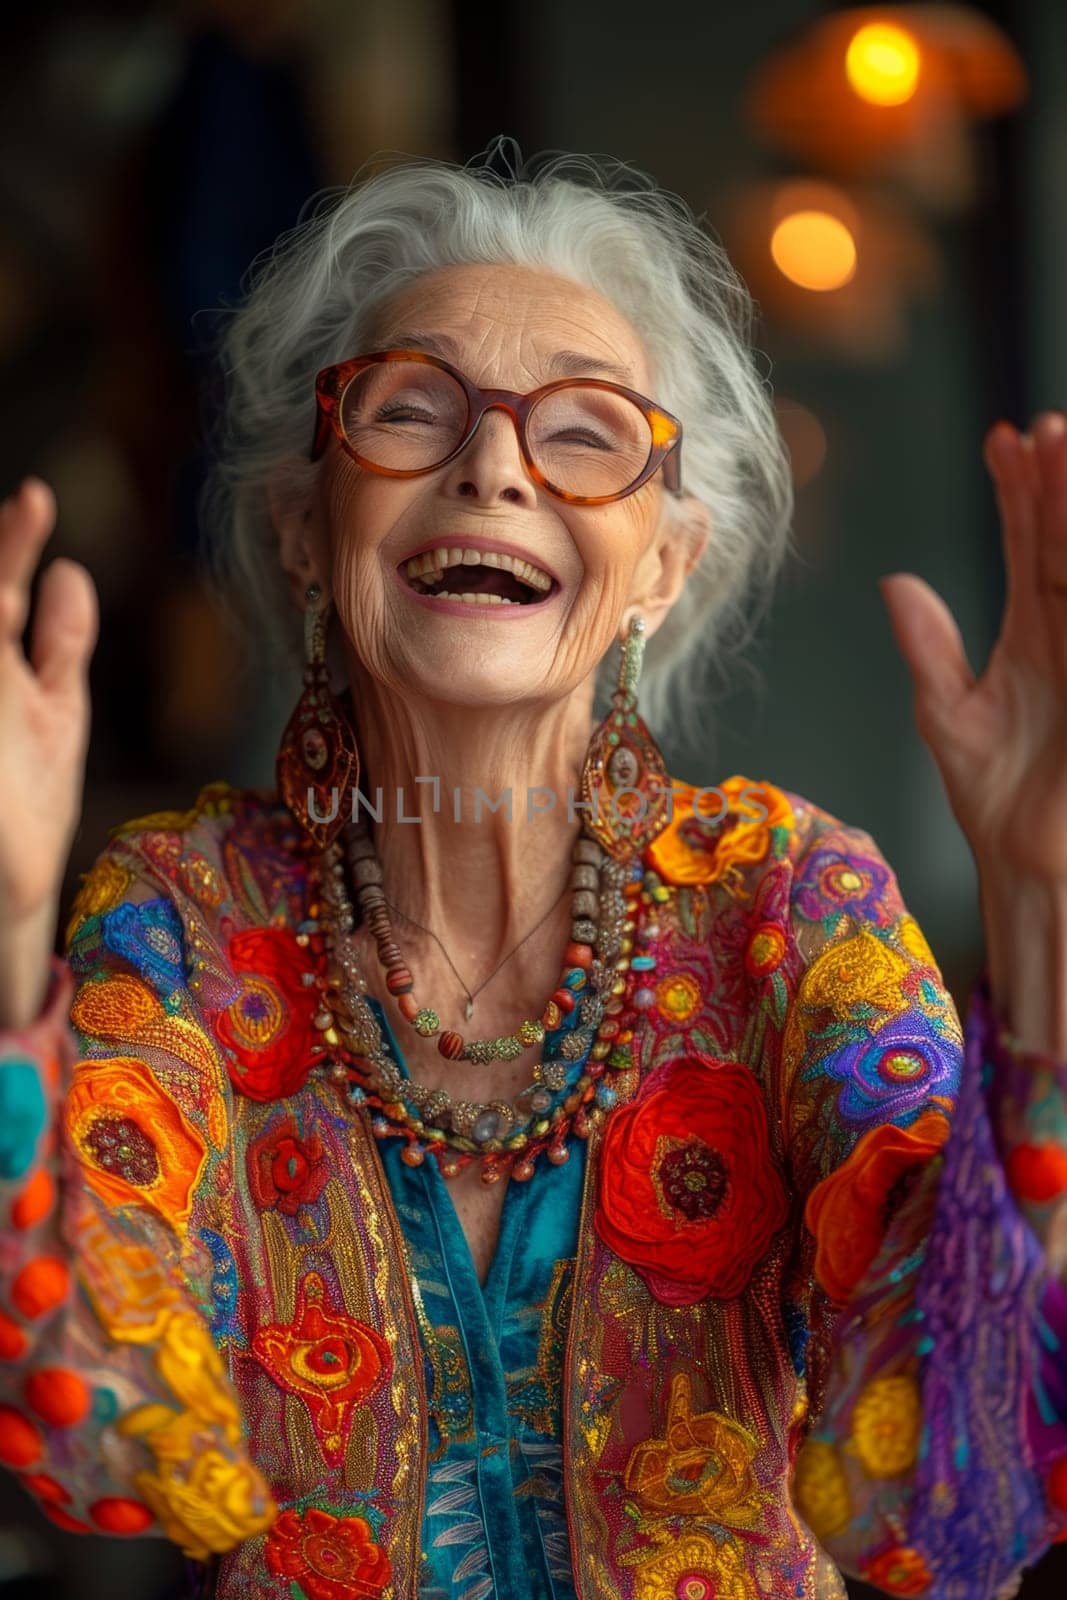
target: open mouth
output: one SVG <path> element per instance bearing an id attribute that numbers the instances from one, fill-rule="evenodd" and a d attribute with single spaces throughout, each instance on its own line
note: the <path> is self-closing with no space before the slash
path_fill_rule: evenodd
<path id="1" fill-rule="evenodd" d="M 522 558 L 498 551 L 487 551 L 458 546 L 436 548 L 401 564 L 400 571 L 408 586 L 420 595 L 477 605 L 531 606 L 548 599 L 557 585 L 550 575 Z"/>

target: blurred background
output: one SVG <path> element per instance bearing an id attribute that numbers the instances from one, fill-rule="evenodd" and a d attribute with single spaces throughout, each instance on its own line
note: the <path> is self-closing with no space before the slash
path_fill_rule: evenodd
<path id="1" fill-rule="evenodd" d="M 750 653 L 761 674 L 742 674 L 714 709 L 714 732 L 700 749 L 662 743 L 673 772 L 709 784 L 738 771 L 795 789 L 873 834 L 892 864 L 962 1011 L 983 955 L 973 863 L 912 720 L 907 673 L 893 643 L 875 580 L 897 569 L 921 573 L 950 604 L 979 671 L 998 627 L 1004 579 L 992 492 L 979 453 L 984 430 L 1001 415 L 1023 426 L 1038 408 L 1067 405 L 1067 320 L 1054 298 L 1067 276 L 1067 12 L 1061 1 L 850 8 L 786 0 L 740 5 L 678 0 L 661 16 L 643 0 L 498 0 L 492 8 L 435 0 L 217 0 L 198 4 L 38 3 L 7 18 L 0 67 L 0 490 L 35 472 L 57 489 L 60 522 L 47 550 L 84 561 L 100 591 L 103 632 L 92 665 L 94 715 L 85 810 L 69 868 L 65 905 L 115 823 L 156 809 L 187 806 L 206 781 L 271 784 L 276 745 L 300 686 L 293 680 L 240 687 L 234 648 L 198 580 L 196 506 L 213 380 L 207 351 L 217 307 L 239 297 L 242 274 L 322 186 L 346 184 L 367 157 L 384 150 L 468 161 L 497 133 L 513 134 L 525 155 L 547 148 L 609 153 L 634 163 L 686 198 L 724 242 L 758 300 L 760 368 L 770 374 L 798 485 L 798 551 Z M 84 1540 L 58 1530 L 5 1473 L 0 1484 L 0 1597 L 164 1597 L 180 1576 L 180 1559 L 161 1541 Z M 1057 1545 L 1022 1583 L 1025 1600 L 1063 1592 L 1067 1549 Z"/>

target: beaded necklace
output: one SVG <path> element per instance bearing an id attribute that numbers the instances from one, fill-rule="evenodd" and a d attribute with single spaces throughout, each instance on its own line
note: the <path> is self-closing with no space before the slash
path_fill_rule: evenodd
<path id="1" fill-rule="evenodd" d="M 439 1017 L 414 1001 L 414 982 L 392 935 L 381 889 L 381 873 L 366 828 L 349 829 L 349 854 L 358 901 L 376 940 L 378 956 L 401 1015 L 424 1036 L 438 1035 L 438 1050 L 447 1058 L 480 1062 L 514 1059 L 528 1043 L 544 1044 L 542 1059 L 533 1067 L 533 1082 L 516 1097 L 522 1106 L 497 1099 L 486 1102 L 453 1101 L 445 1089 L 429 1089 L 401 1075 L 368 999 L 368 987 L 352 938 L 356 918 L 347 892 L 340 840 L 312 860 L 309 917 L 297 936 L 323 954 L 325 970 L 317 979 L 322 995 L 315 1021 L 331 1051 L 330 1075 L 350 1104 L 367 1112 L 376 1137 L 404 1137 L 401 1160 L 416 1166 L 431 1154 L 447 1179 L 479 1160 L 487 1185 L 505 1176 L 528 1180 L 542 1151 L 554 1165 L 569 1159 L 568 1136 L 587 1137 L 616 1099 L 633 1061 L 634 1022 L 655 999 L 648 984 L 656 964 L 646 947 L 659 935 L 649 909 L 670 897 L 658 876 L 635 859 L 623 863 L 608 857 L 596 841 L 579 834 L 574 851 L 572 939 L 566 949 L 562 978 L 539 1019 L 526 1019 L 514 1033 L 494 1040 L 468 1040 L 441 1028 Z M 569 1066 L 587 1058 L 575 1086 L 566 1088 Z M 557 1037 L 565 1019 L 577 1011 L 576 1023 Z"/>

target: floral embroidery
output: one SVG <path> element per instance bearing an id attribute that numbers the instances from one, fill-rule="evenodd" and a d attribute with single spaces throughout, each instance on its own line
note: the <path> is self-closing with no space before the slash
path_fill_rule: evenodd
<path id="1" fill-rule="evenodd" d="M 745 970 L 752 977 L 762 979 L 776 971 L 781 964 L 787 948 L 786 934 L 779 924 L 771 922 L 761 922 L 752 932 L 746 944 L 744 955 Z"/>
<path id="2" fill-rule="evenodd" d="M 869 1476 L 878 1478 L 887 1477 L 906 1472 L 914 1465 L 918 1451 L 922 1419 L 918 1386 L 913 1378 L 904 1373 L 874 1379 L 861 1390 L 853 1410 L 851 1443 Z"/>
<path id="3" fill-rule="evenodd" d="M 260 1209 L 275 1208 L 292 1217 L 302 1206 L 314 1204 L 320 1197 L 330 1175 L 320 1139 L 314 1134 L 302 1140 L 292 1116 L 284 1120 L 265 1130 L 248 1148 L 247 1163 L 250 1191 Z"/>
<path id="4" fill-rule="evenodd" d="M 313 1065 L 324 1058 L 326 1050 L 312 1022 L 317 1008 L 316 991 L 301 980 L 309 969 L 307 959 L 291 930 L 272 927 L 246 929 L 233 935 L 228 946 L 229 958 L 241 987 L 238 997 L 213 1019 L 214 1031 L 226 1050 L 229 1075 L 236 1089 L 253 1100 L 266 1101 L 295 1094 L 303 1085 Z"/>
<path id="5" fill-rule="evenodd" d="M 933 1580 L 920 1553 L 912 1547 L 895 1546 L 864 1565 L 862 1569 L 863 1577 L 879 1588 L 891 1594 L 903 1596 L 922 1596 L 930 1586 Z"/>
<path id="6" fill-rule="evenodd" d="M 773 1236 L 786 1220 L 788 1207 L 782 1180 L 770 1154 L 766 1113 L 759 1088 L 747 1068 L 699 1053 L 671 1061 L 653 1074 L 635 1100 L 618 1108 L 606 1123 L 594 1224 L 603 1241 L 644 1279 L 651 1293 L 666 1305 L 689 1305 L 709 1295 L 727 1299 L 741 1293 Z"/>
<path id="7" fill-rule="evenodd" d="M 839 1020 L 848 1021 L 858 1008 L 869 1011 L 873 1007 L 893 1015 L 902 1009 L 902 986 L 909 972 L 906 959 L 875 934 L 864 928 L 851 937 L 828 945 L 808 966 L 800 983 L 796 1009 L 790 1020 L 795 1028 L 804 1012 L 826 1008 Z M 797 1045 L 787 1035 L 787 1048 Z"/>
<path id="8" fill-rule="evenodd" d="M 230 1430 L 236 1440 L 240 1435 L 241 1419 L 226 1367 L 203 1322 L 192 1312 L 176 1311 L 168 1319 L 156 1358 L 157 1367 L 164 1381 L 185 1407 L 204 1420 Z"/>
<path id="9" fill-rule="evenodd" d="M 689 1533 L 670 1543 L 666 1550 L 641 1563 L 635 1574 L 634 1600 L 756 1600 L 756 1591 L 746 1574 L 741 1547 L 733 1539 L 720 1544 L 707 1534 Z"/>
<path id="10" fill-rule="evenodd" d="M 718 1522 L 739 1527 L 752 1527 L 759 1521 L 763 1499 L 752 1466 L 761 1448 L 760 1441 L 744 1427 L 716 1411 L 692 1413 L 690 1380 L 685 1372 L 677 1372 L 672 1380 L 664 1438 L 642 1442 L 632 1452 L 625 1471 L 625 1483 L 650 1509 L 667 1514 L 708 1516 Z"/>
<path id="11" fill-rule="evenodd" d="M 707 884 L 722 881 L 731 894 L 740 887 L 743 870 L 765 858 L 778 829 L 783 838 L 792 824 L 792 810 L 784 792 L 771 785 L 735 775 L 716 786 L 722 793 L 703 793 L 696 811 L 693 805 L 701 791 L 689 785 L 675 784 L 673 819 L 650 844 L 646 853 L 650 864 L 666 882 L 676 884 Z M 727 808 L 723 810 L 722 794 L 727 797 Z"/>
<path id="12" fill-rule="evenodd" d="M 243 1453 L 241 1416 L 224 1364 L 199 1316 L 177 1309 L 167 1318 L 155 1359 L 158 1373 L 182 1409 L 151 1401 L 125 1414 L 117 1424 L 119 1433 L 140 1439 L 155 1457 L 155 1470 L 135 1475 L 134 1486 L 166 1534 L 188 1554 L 202 1560 L 268 1528 L 276 1512 L 266 1481 Z"/>
<path id="13" fill-rule="evenodd" d="M 808 854 L 794 890 L 794 906 L 799 915 L 809 922 L 823 922 L 828 931 L 832 931 L 842 913 L 879 925 L 887 924 L 892 914 L 886 904 L 886 890 L 892 878 L 887 866 L 858 853 L 829 845 Z"/>
<path id="14" fill-rule="evenodd" d="M 319 1274 L 309 1273 L 300 1284 L 293 1324 L 260 1327 L 252 1342 L 251 1352 L 279 1386 L 298 1394 L 308 1407 L 324 1459 L 330 1467 L 341 1464 L 352 1407 L 365 1401 L 392 1373 L 392 1359 L 388 1345 L 376 1331 L 330 1304 L 325 1284 Z"/>
<path id="15" fill-rule="evenodd" d="M 136 1204 L 151 1207 L 176 1229 L 183 1232 L 206 1158 L 205 1145 L 198 1132 L 164 1091 L 149 1068 L 135 1056 L 86 1060 L 77 1065 L 65 1104 L 66 1130 L 81 1160 L 88 1182 L 102 1198 L 115 1205 Z"/>
<path id="16" fill-rule="evenodd" d="M 696 979 L 690 974 L 679 970 L 669 974 L 657 983 L 655 991 L 657 1006 L 663 1015 L 676 1022 L 683 1022 L 689 1019 L 699 1007 L 701 999 L 701 991 Z"/>
<path id="17" fill-rule="evenodd" d="M 193 1412 L 173 1413 L 162 1407 L 145 1407 L 119 1424 L 120 1432 L 141 1437 L 156 1458 L 156 1470 L 136 1473 L 133 1485 L 168 1537 L 193 1559 L 204 1560 L 266 1530 L 276 1514 L 267 1486 L 258 1471 L 235 1451 L 231 1455 L 221 1450 L 217 1433 Z M 240 1429 L 229 1442 L 236 1447 L 240 1442 Z"/>
<path id="18" fill-rule="evenodd" d="M 945 1108 L 951 1110 L 959 1070 L 957 1053 L 940 1039 L 921 1012 L 911 1011 L 890 1019 L 874 1035 L 866 1032 L 861 1039 L 850 1041 L 811 1065 L 812 1074 L 825 1073 L 843 1084 L 837 1100 L 837 1111 L 848 1122 L 864 1125 L 877 1121 L 909 1126 L 919 1116 L 924 1104 L 941 1090 Z"/>
<path id="19" fill-rule="evenodd" d="M 851 1520 L 853 1511 L 846 1478 L 833 1442 L 810 1437 L 802 1446 L 797 1457 L 794 1472 L 794 1493 L 797 1505 L 816 1539 L 824 1540 L 844 1530 Z"/>
<path id="20" fill-rule="evenodd" d="M 945 1116 L 936 1111 L 926 1111 L 907 1129 L 888 1124 L 877 1125 L 862 1136 L 845 1162 L 812 1189 L 805 1206 L 805 1223 L 817 1240 L 814 1274 L 834 1302 L 844 1304 L 876 1256 L 890 1220 L 925 1167 L 947 1140 L 951 1126 Z"/>
<path id="21" fill-rule="evenodd" d="M 392 1575 L 387 1551 L 375 1543 L 369 1523 L 363 1517 L 341 1517 L 313 1507 L 301 1512 L 286 1510 L 272 1527 L 265 1550 L 266 1565 L 277 1576 L 295 1580 L 310 1600 L 367 1600 L 382 1594 Z"/>

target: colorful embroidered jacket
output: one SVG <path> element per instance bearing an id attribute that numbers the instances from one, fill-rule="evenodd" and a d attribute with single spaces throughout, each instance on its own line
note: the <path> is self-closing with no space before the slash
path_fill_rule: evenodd
<path id="1" fill-rule="evenodd" d="M 590 1600 L 739 1600 L 844 1595 L 838 1567 L 891 1594 L 974 1600 L 1011 1593 L 1021 1571 L 1067 1531 L 1067 1292 L 1063 1283 L 1067 1065 L 1016 1048 L 992 1011 L 984 974 L 970 998 L 965 1036 L 932 955 L 873 839 L 795 794 L 737 776 L 723 783 L 730 810 L 713 822 L 685 787 L 643 864 L 658 876 L 647 1007 L 613 1109 L 591 1111 L 592 1132 L 550 1206 L 547 1168 L 531 1198 L 506 1202 L 500 1248 L 523 1258 L 523 1206 L 537 1205 L 545 1232 L 512 1290 L 538 1296 L 545 1320 L 524 1345 L 489 1276 L 478 1341 L 448 1339 L 446 1289 L 471 1312 L 474 1279 L 450 1276 L 457 1245 L 431 1223 L 450 1202 L 435 1190 L 400 1189 L 394 1139 L 380 1144 L 365 1113 L 343 1102 L 314 1023 L 306 873 L 287 814 L 271 793 L 210 784 L 191 809 L 120 826 L 81 887 L 43 1012 L 29 1028 L 0 1035 L 0 1183 L 4 1278 L 0 1294 L 0 1456 L 60 1527 L 113 1534 L 163 1533 L 210 1567 L 217 1596 L 325 1599 L 542 1594 Z M 521 1448 L 538 1519 L 552 1504 L 554 1472 L 564 1513 L 544 1534 L 540 1566 L 507 1552 L 507 1584 L 477 1546 L 449 1567 L 426 1549 L 468 1537 L 447 1531 L 447 1512 L 504 1491 L 503 1447 L 518 1415 L 541 1419 Z M 497 1403 L 501 1364 L 522 1367 L 538 1398 Z M 463 1421 L 471 1386 L 483 1425 Z"/>

